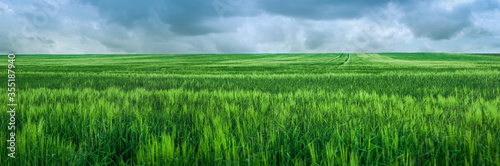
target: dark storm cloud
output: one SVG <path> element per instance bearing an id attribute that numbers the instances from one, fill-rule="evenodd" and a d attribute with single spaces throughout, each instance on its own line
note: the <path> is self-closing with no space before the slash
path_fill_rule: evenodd
<path id="1" fill-rule="evenodd" d="M 151 16 L 152 12 L 156 10 L 160 7 L 161 3 L 157 1 L 154 1 L 149 3 L 138 1 L 111 0 L 91 0 L 87 1 L 82 1 L 82 3 L 88 3 L 98 8 L 102 16 L 106 17 L 109 21 L 120 24 L 126 26 L 133 26 L 140 23 L 144 20 L 146 20 Z"/>
<path id="2" fill-rule="evenodd" d="M 207 26 L 206 22 L 219 18 L 217 11 L 218 9 L 226 11 L 223 17 L 242 16 L 253 16 L 265 13 L 295 18 L 315 20 L 348 19 L 361 17 L 367 10 L 374 10 L 385 6 L 389 3 L 403 3 L 406 1 L 400 0 L 358 0 L 354 1 L 332 0 L 311 0 L 307 1 L 301 0 L 260 0 L 252 2 L 245 2 L 242 0 L 205 0 L 173 1 L 164 1 L 156 0 L 147 2 L 135 0 L 130 1 L 116 0 L 93 0 L 89 1 L 82 1 L 82 3 L 88 3 L 98 8 L 102 16 L 106 17 L 110 22 L 119 24 L 127 27 L 142 26 L 153 18 L 157 18 L 162 22 L 170 26 L 170 30 L 181 35 L 204 35 L 213 32 L 220 32 L 221 30 L 216 27 Z M 237 2 L 238 6 L 232 6 L 230 2 Z"/>
<path id="3" fill-rule="evenodd" d="M 401 20 L 412 32 L 417 37 L 423 37 L 435 40 L 450 39 L 465 28 L 472 26 L 470 19 L 471 11 L 478 10 L 486 10 L 494 8 L 498 8 L 498 1 L 488 0 L 480 0 L 473 3 L 468 3 L 457 6 L 453 10 L 448 11 L 443 8 L 435 7 L 437 1 L 423 0 L 416 1 L 402 0 L 355 0 L 351 1 L 335 0 L 259 0 L 252 2 L 248 2 L 238 7 L 230 6 L 230 2 L 238 1 L 242 4 L 241 0 L 218 0 L 214 1 L 206 0 L 172 1 L 167 1 L 155 0 L 146 2 L 135 0 L 130 1 L 116 0 L 93 0 L 81 2 L 88 3 L 96 7 L 109 22 L 118 24 L 127 27 L 147 26 L 156 19 L 164 24 L 168 25 L 168 29 L 176 34 L 183 36 L 191 36 L 204 35 L 212 33 L 224 33 L 224 32 L 233 30 L 237 27 L 230 27 L 212 26 L 206 23 L 219 18 L 214 2 L 221 2 L 227 6 L 218 6 L 220 7 L 227 7 L 230 12 L 226 12 L 224 16 L 227 18 L 235 16 L 253 16 L 261 14 L 269 14 L 301 19 L 308 20 L 323 20 L 352 19 L 359 18 L 366 15 L 371 12 L 379 10 L 390 4 L 396 5 L 406 12 L 405 16 Z M 307 41 L 307 47 L 314 48 L 314 41 L 322 41 L 320 40 L 311 39 Z"/>
<path id="4" fill-rule="evenodd" d="M 377 8 L 383 7 L 389 3 L 398 3 L 405 2 L 402 0 L 352 0 L 350 1 L 340 0 L 275 0 L 258 0 L 258 7 L 270 13 L 282 15 L 292 17 L 305 19 L 318 20 L 343 19 L 348 19 L 352 18 L 361 17 L 368 10 L 373 10 Z"/>
<path id="5" fill-rule="evenodd" d="M 412 30 L 413 34 L 419 37 L 426 37 L 435 40 L 449 39 L 465 28 L 471 26 L 472 22 L 470 20 L 468 11 L 464 12 L 458 11 L 453 12 L 439 11 L 430 11 L 425 9 L 423 10 L 413 12 L 415 13 L 410 13 L 404 20 L 405 24 Z"/>
<path id="6" fill-rule="evenodd" d="M 157 0 L 149 1 L 129 0 L 131 1 L 117 0 L 92 0 L 90 1 L 81 1 L 84 3 L 88 3 L 95 6 L 103 16 L 107 18 L 110 22 L 119 24 L 128 27 L 146 26 L 152 21 L 160 21 L 163 23 L 168 25 L 170 30 L 180 35 L 192 36 L 199 35 L 203 35 L 214 32 L 220 32 L 221 30 L 216 27 L 209 26 L 205 22 L 218 18 L 218 14 L 214 6 L 213 1 L 207 0 L 193 0 L 183 1 L 179 0 L 173 1 L 163 1 Z M 234 12 L 227 12 L 225 16 L 235 16 L 244 14 L 245 10 L 237 10 Z"/>

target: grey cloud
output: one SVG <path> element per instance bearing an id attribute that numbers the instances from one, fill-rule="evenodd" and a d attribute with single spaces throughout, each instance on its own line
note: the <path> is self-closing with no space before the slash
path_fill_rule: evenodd
<path id="1" fill-rule="evenodd" d="M 404 21 L 414 34 L 419 37 L 426 37 L 431 39 L 436 40 L 450 39 L 463 29 L 472 25 L 469 17 L 471 12 L 466 9 L 456 10 L 449 12 L 447 11 L 424 8 L 423 9 L 414 11 L 408 14 L 408 16 L 404 17 Z"/>
<path id="2" fill-rule="evenodd" d="M 463 36 L 469 38 L 477 38 L 486 37 L 490 36 L 495 35 L 494 32 L 481 28 L 475 27 L 470 27 L 465 29 L 461 32 L 463 32 Z"/>
<path id="3" fill-rule="evenodd" d="M 496 48 L 500 48 L 500 42 L 495 42 L 490 45 Z"/>
<path id="4" fill-rule="evenodd" d="M 364 15 L 367 10 L 372 10 L 383 7 L 389 3 L 401 3 L 406 1 L 400 0 L 377 0 L 379 1 L 367 0 L 346 1 L 338 0 L 312 0 L 308 1 L 298 0 L 260 0 L 247 2 L 242 0 L 201 0 L 179 1 L 165 1 L 157 0 L 146 2 L 135 0 L 130 1 L 112 0 L 92 0 L 82 2 L 94 5 L 110 22 L 119 24 L 127 27 L 142 26 L 141 21 L 154 17 L 169 25 L 169 30 L 180 35 L 189 36 L 205 35 L 211 33 L 216 33 L 223 32 L 229 28 L 222 29 L 207 25 L 206 22 L 220 18 L 213 2 L 220 2 L 225 4 L 219 7 L 226 7 L 224 15 L 225 18 L 237 16 L 254 16 L 266 13 L 286 16 L 288 17 L 315 20 L 347 19 L 360 17 Z M 233 1 L 238 2 L 238 6 L 230 5 Z"/>
<path id="5" fill-rule="evenodd" d="M 148 18 L 156 9 L 162 5 L 158 1 L 154 1 L 150 3 L 138 1 L 111 0 L 91 0 L 89 1 L 82 1 L 82 3 L 88 3 L 96 7 L 100 12 L 102 17 L 106 17 L 109 21 L 123 25 L 128 27 L 133 26 L 137 23 Z"/>
<path id="6" fill-rule="evenodd" d="M 471 14 L 475 11 L 491 10 L 497 8 L 498 8 L 498 2 L 489 0 L 479 0 L 475 2 L 457 5 L 450 11 L 446 10 L 445 8 L 433 6 L 432 2 L 422 3 L 416 3 L 409 6 L 404 6 L 404 10 L 408 11 L 401 21 L 407 25 L 412 31 L 415 36 L 428 38 L 434 40 L 439 40 L 450 39 L 454 37 L 463 30 L 472 27 Z"/>
<path id="7" fill-rule="evenodd" d="M 13 51 L 12 48 L 12 46 L 11 41 L 7 40 L 0 40 L 0 53 L 10 53 L 8 52 Z M 0 31 L 0 38 L 4 39 L 8 39 L 7 34 L 5 33 L 1 33 Z"/>
<path id="8" fill-rule="evenodd" d="M 216 49 L 218 52 L 225 53 L 248 53 L 255 52 L 255 50 L 253 47 L 253 46 L 247 44 L 239 43 L 228 41 L 218 41 L 216 45 Z"/>
<path id="9" fill-rule="evenodd" d="M 302 0 L 259 0 L 259 7 L 270 13 L 293 17 L 298 18 L 316 20 L 346 19 L 356 18 L 364 15 L 368 10 L 372 10 L 377 9 L 383 7 L 389 3 L 401 3 L 405 1 L 401 0 L 357 0 L 353 1 L 335 0 L 310 0 L 306 1 Z"/>
<path id="10" fill-rule="evenodd" d="M 399 6 L 408 13 L 400 20 L 410 28 L 416 37 L 425 37 L 434 40 L 450 39 L 460 32 L 465 28 L 472 26 L 470 19 L 471 10 L 480 10 L 497 6 L 498 2 L 490 0 L 480 0 L 472 5 L 463 5 L 458 7 L 452 11 L 447 11 L 431 6 L 437 1 L 422 0 L 418 1 L 400 0 L 357 0 L 353 1 L 331 0 L 259 0 L 252 2 L 244 2 L 240 0 L 219 0 L 215 1 L 205 0 L 175 1 L 167 1 L 157 0 L 146 2 L 135 0 L 130 1 L 112 0 L 102 1 L 100 0 L 90 0 L 82 3 L 88 3 L 96 7 L 108 21 L 127 27 L 137 27 L 146 26 L 155 20 L 151 18 L 157 19 L 167 26 L 162 31 L 169 30 L 176 34 L 183 36 L 200 36 L 212 33 L 223 33 L 236 30 L 237 25 L 233 25 L 224 27 L 220 26 L 213 26 L 209 22 L 219 19 L 214 2 L 221 2 L 228 6 L 230 12 L 225 13 L 224 17 L 228 18 L 236 16 L 254 16 L 266 13 L 288 17 L 309 20 L 327 20 L 360 18 L 374 11 L 378 11 L 391 3 Z M 245 5 L 237 6 L 229 6 L 232 1 L 243 3 Z M 313 39 L 309 39 L 306 44 L 310 47 L 314 44 Z"/>
<path id="11" fill-rule="evenodd" d="M 319 47 L 324 44 L 327 37 L 324 33 L 325 32 L 313 31 L 309 31 L 306 35 L 305 45 L 307 49 L 315 49 Z"/>
<path id="12" fill-rule="evenodd" d="M 143 21 L 155 21 L 150 19 L 154 18 L 168 25 L 169 29 L 170 30 L 180 35 L 189 36 L 205 35 L 211 33 L 223 31 L 214 27 L 204 24 L 209 20 L 217 19 L 219 16 L 213 4 L 214 1 L 206 0 L 173 1 L 164 1 L 156 0 L 147 2 L 136 0 L 127 1 L 119 0 L 108 0 L 104 1 L 98 0 L 93 0 L 91 1 L 81 1 L 84 3 L 88 3 L 96 7 L 110 22 L 129 27 L 146 26 Z M 235 11 L 225 13 L 225 16 L 230 16 L 247 15 L 247 10 L 233 10 Z"/>
<path id="13" fill-rule="evenodd" d="M 484 38 L 500 35 L 495 25 L 499 17 L 489 17 L 484 14 L 477 15 L 478 12 L 498 10 L 498 0 L 478 0 L 474 2 L 456 6 L 451 11 L 431 5 L 446 1 L 416 0 L 355 0 L 351 1 L 335 0 L 259 0 L 252 1 L 236 0 L 153 0 L 149 1 L 129 0 L 71 0 L 59 7 L 58 13 L 50 17 L 44 26 L 34 26 L 34 36 L 23 36 L 19 27 L 23 26 L 23 20 L 30 22 L 37 11 L 44 12 L 42 7 L 35 0 L 22 1 L 6 0 L 0 8 L 0 19 L 10 23 L 0 25 L 0 51 L 21 50 L 39 50 L 43 52 L 50 49 L 57 51 L 76 50 L 76 51 L 92 49 L 109 53 L 230 53 L 253 52 L 333 52 L 344 51 L 357 52 L 364 51 L 368 52 L 390 50 L 402 50 L 400 46 L 406 46 L 407 51 L 420 48 L 412 45 L 419 42 L 442 43 L 443 48 L 434 48 L 420 47 L 431 51 L 444 51 L 456 48 L 462 42 L 473 40 L 483 40 L 486 46 L 494 42 Z M 224 8 L 225 13 L 218 13 L 214 2 Z M 381 12 L 389 8 L 395 12 L 388 15 Z M 14 12 L 9 13 L 5 9 L 5 5 Z M 12 32 L 14 37 L 3 37 Z M 496 49 L 492 47 L 476 49 Z M 477 17 L 487 20 L 480 21 Z"/>

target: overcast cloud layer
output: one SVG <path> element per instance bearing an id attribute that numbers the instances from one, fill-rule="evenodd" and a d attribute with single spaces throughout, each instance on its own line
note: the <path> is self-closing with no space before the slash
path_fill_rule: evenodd
<path id="1" fill-rule="evenodd" d="M 131 0 L 0 0 L 0 53 L 50 53 L 54 54 L 113 53 L 157 53 L 166 54 L 189 53 L 260 53 L 337 52 L 500 52 L 500 0 L 350 0 L 255 0 L 251 1 L 237 0 L 171 0 L 167 1 L 157 0 L 145 1 Z"/>

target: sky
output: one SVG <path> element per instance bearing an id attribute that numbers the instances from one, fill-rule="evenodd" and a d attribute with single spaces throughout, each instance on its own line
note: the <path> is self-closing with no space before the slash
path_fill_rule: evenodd
<path id="1" fill-rule="evenodd" d="M 0 53 L 37 54 L 169 54 L 226 53 L 312 53 L 363 52 L 439 52 L 462 53 L 500 53 L 500 0 L 327 0 L 152 0 L 148 1 L 126 0 L 0 0 Z"/>

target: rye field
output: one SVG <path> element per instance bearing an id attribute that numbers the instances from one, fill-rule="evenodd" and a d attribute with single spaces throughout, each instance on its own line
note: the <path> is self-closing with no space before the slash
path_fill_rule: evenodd
<path id="1" fill-rule="evenodd" d="M 4 111 L 0 114 L 0 148 L 0 165 L 232 165 L 500 165 L 500 55 L 426 53 L 338 54 L 271 54 L 165 55 L 16 55 L 16 98 L 19 103 L 16 113 L 16 159 L 9 158 L 6 139 L 10 137 L 7 127 L 10 115 Z M 4 59 L 2 72 L 7 73 L 7 58 Z M 0 96 L 1 101 L 7 104 L 7 94 Z M 6 83 L 8 77 L 1 77 L 0 81 Z M 1 104 L 2 110 L 8 110 L 7 105 Z"/>

